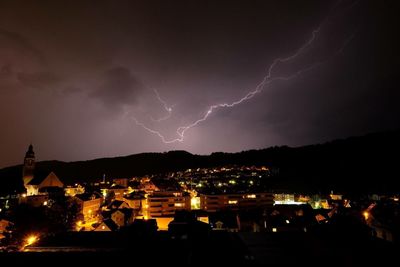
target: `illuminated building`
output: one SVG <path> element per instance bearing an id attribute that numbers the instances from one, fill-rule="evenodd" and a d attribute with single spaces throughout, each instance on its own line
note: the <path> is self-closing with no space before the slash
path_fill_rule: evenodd
<path id="1" fill-rule="evenodd" d="M 133 209 L 125 208 L 121 209 L 114 210 L 107 212 L 103 212 L 103 218 L 110 218 L 119 228 L 125 226 L 129 225 L 133 222 L 134 218 L 134 214 Z"/>
<path id="2" fill-rule="evenodd" d="M 196 210 L 200 209 L 200 197 L 194 196 L 191 199 L 191 210 Z"/>
<path id="3" fill-rule="evenodd" d="M 96 218 L 100 209 L 103 199 L 101 195 L 97 193 L 91 193 L 93 194 L 85 193 L 84 194 L 80 194 L 75 196 L 78 202 L 80 210 L 79 211 L 84 217 L 84 221 L 92 220 Z"/>
<path id="4" fill-rule="evenodd" d="M 133 192 L 129 194 L 128 194 L 123 197 L 123 201 L 125 201 L 129 206 L 135 210 L 141 210 L 145 198 L 144 194 L 143 194 L 139 192 Z"/>
<path id="5" fill-rule="evenodd" d="M 183 192 L 181 187 L 175 180 L 169 179 L 160 179 L 156 178 L 151 180 L 145 180 L 142 184 L 141 188 L 147 192 L 146 198 L 142 204 L 142 213 L 144 218 L 161 217 L 169 217 L 174 216 L 176 210 L 191 210 L 191 198 L 189 193 Z"/>
<path id="6" fill-rule="evenodd" d="M 287 194 L 283 194 L 274 194 L 274 200 L 275 204 L 280 205 L 301 205 L 310 202 L 310 198 L 306 196 L 301 195 Z"/>
<path id="7" fill-rule="evenodd" d="M 4 238 L 5 238 L 5 233 L 10 232 L 9 228 L 13 225 L 13 223 L 7 220 L 3 219 L 1 219 L 0 222 L 0 240 Z"/>
<path id="8" fill-rule="evenodd" d="M 140 190 L 142 190 L 149 194 L 160 190 L 149 178 L 143 178 L 141 181 L 140 187 L 139 185 Z"/>
<path id="9" fill-rule="evenodd" d="M 114 198 L 120 200 L 122 200 L 125 194 L 127 194 L 129 190 L 128 188 L 117 184 L 113 184 L 110 188 L 106 189 L 107 194 L 112 192 L 114 194 Z"/>
<path id="10" fill-rule="evenodd" d="M 73 187 L 71 186 L 67 186 L 69 187 L 64 188 L 65 194 L 67 196 L 74 196 L 78 194 L 83 194 L 85 192 L 85 188 L 79 185 L 77 185 Z"/>
<path id="11" fill-rule="evenodd" d="M 336 194 L 331 193 L 330 196 L 331 199 L 334 200 L 342 200 L 343 196 L 344 195 Z"/>
<path id="12" fill-rule="evenodd" d="M 129 187 L 128 186 L 128 183 L 129 179 L 127 178 L 114 178 L 113 181 L 114 184 L 121 186 L 125 188 Z"/>
<path id="13" fill-rule="evenodd" d="M 294 194 L 274 194 L 274 200 L 275 204 L 295 204 L 295 198 Z"/>
<path id="14" fill-rule="evenodd" d="M 152 217 L 169 216 L 174 216 L 176 210 L 190 210 L 191 206 L 190 195 L 182 192 L 155 192 L 147 197 L 147 212 L 148 216 Z M 146 205 L 144 208 L 146 209 Z"/>
<path id="15" fill-rule="evenodd" d="M 27 191 L 27 196 L 37 195 L 39 194 L 39 190 L 43 188 L 54 187 L 63 188 L 63 184 L 60 180 L 55 174 L 54 172 L 51 172 L 47 175 L 35 174 L 33 179 L 30 180 L 25 186 L 25 187 Z"/>
<path id="16" fill-rule="evenodd" d="M 207 195 L 205 194 L 200 195 L 200 209 L 207 211 L 217 211 L 223 209 L 237 210 L 243 208 L 247 208 L 270 207 L 274 204 L 272 194 L 264 192 L 265 193 L 259 193 L 225 194 L 211 194 Z"/>

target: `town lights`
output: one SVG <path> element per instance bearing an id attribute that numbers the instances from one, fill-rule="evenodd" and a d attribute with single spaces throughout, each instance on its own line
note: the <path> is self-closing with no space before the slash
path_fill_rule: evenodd
<path id="1" fill-rule="evenodd" d="M 23 248 L 26 248 L 24 247 L 29 246 L 35 243 L 39 240 L 38 236 L 34 235 L 29 235 L 29 236 L 25 238 Z"/>

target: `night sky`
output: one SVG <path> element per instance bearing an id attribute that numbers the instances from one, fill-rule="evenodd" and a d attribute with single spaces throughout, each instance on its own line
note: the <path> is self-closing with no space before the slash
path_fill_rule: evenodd
<path id="1" fill-rule="evenodd" d="M 396 1 L 288 1 L 189 1 L 36 1 L 0 0 L 0 167 L 21 163 L 29 143 L 33 143 L 38 160 L 54 159 L 68 161 L 117 156 L 143 152 L 183 150 L 198 154 L 206 154 L 216 151 L 231 152 L 280 145 L 298 146 L 373 132 L 397 129 L 400 124 L 400 94 L 397 84 L 399 73 L 399 13 Z M 232 104 L 254 91 L 267 74 L 269 68 L 276 58 L 290 57 L 297 52 L 298 56 L 274 64 L 267 83 L 244 101 L 231 107 L 217 107 L 207 114 L 211 106 L 223 103 Z M 205 120 L 190 128 L 181 128 L 192 124 L 206 116 Z M 180 139 L 165 145 L 159 134 L 167 141 Z"/>

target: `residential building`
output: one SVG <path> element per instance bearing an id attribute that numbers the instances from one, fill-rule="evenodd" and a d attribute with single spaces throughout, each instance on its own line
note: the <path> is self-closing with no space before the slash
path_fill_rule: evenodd
<path id="1" fill-rule="evenodd" d="M 200 195 L 200 207 L 202 210 L 214 212 L 220 210 L 226 209 L 235 210 L 243 209 L 260 208 L 266 208 L 270 207 L 274 204 L 273 195 L 270 193 L 265 192 L 263 193 L 247 193 L 225 194 L 204 194 Z"/>
<path id="2" fill-rule="evenodd" d="M 114 221 L 110 219 L 105 219 L 107 220 L 104 220 L 99 224 L 95 227 L 93 231 L 98 232 L 103 232 L 116 231 L 118 230 L 118 226 Z"/>
<path id="3" fill-rule="evenodd" d="M 111 210 L 122 209 L 129 209 L 131 208 L 128 204 L 127 202 L 119 200 L 115 200 L 111 202 L 107 207 L 107 209 Z"/>
<path id="4" fill-rule="evenodd" d="M 75 198 L 76 198 L 80 208 L 80 212 L 83 216 L 84 217 L 84 221 L 89 221 L 94 219 L 98 216 L 103 199 L 101 195 L 99 193 L 95 192 L 93 193 L 87 193 L 76 195 Z"/>
<path id="5" fill-rule="evenodd" d="M 85 192 L 85 188 L 82 186 L 78 184 L 74 185 L 76 186 L 66 186 L 68 187 L 64 188 L 65 194 L 66 196 L 70 196 L 72 197 L 78 194 L 83 194 Z"/>
<path id="6" fill-rule="evenodd" d="M 190 195 L 186 193 L 182 192 L 155 192 L 152 194 L 147 196 L 147 202 L 142 213 L 146 215 L 144 216 L 153 217 L 170 216 L 174 216 L 176 210 L 190 210 Z"/>
<path id="7" fill-rule="evenodd" d="M 128 186 L 129 179 L 127 178 L 115 178 L 114 180 L 113 178 L 113 183 L 117 185 L 121 186 L 125 188 L 129 187 Z"/>
<path id="8" fill-rule="evenodd" d="M 141 210 L 145 200 L 146 199 L 145 194 L 144 192 L 133 192 L 129 194 L 127 194 L 123 197 L 123 201 L 127 203 L 129 206 L 135 210 Z"/>
<path id="9" fill-rule="evenodd" d="M 114 198 L 118 200 L 122 200 L 124 196 L 128 193 L 129 189 L 128 188 L 117 184 L 113 184 L 111 187 L 106 190 L 108 194 L 113 194 Z"/>
<path id="10" fill-rule="evenodd" d="M 111 218 L 119 228 L 125 226 L 132 224 L 132 223 L 134 219 L 134 213 L 133 209 L 125 208 L 124 209 L 120 209 L 112 211 L 111 214 Z"/>

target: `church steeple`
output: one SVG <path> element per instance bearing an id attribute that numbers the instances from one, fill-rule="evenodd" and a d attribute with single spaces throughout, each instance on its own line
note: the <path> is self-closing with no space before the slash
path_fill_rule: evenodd
<path id="1" fill-rule="evenodd" d="M 24 185 L 26 185 L 33 179 L 33 175 L 35 167 L 35 153 L 34 153 L 32 144 L 30 144 L 28 149 L 25 155 L 24 161 L 23 172 L 23 179 Z"/>
<path id="2" fill-rule="evenodd" d="M 26 153 L 25 159 L 26 158 L 35 158 L 35 153 L 34 153 L 32 144 L 30 144 L 27 152 Z"/>

